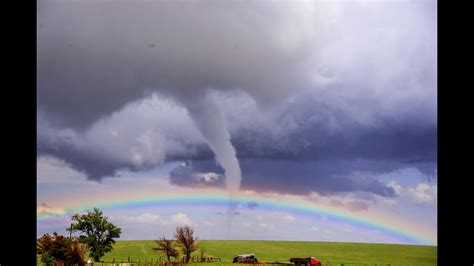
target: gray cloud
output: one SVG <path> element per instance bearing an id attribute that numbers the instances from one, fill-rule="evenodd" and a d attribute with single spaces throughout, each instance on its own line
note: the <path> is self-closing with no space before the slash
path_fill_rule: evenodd
<path id="1" fill-rule="evenodd" d="M 303 95 L 281 110 L 279 115 L 274 118 L 270 126 L 261 123 L 259 127 L 245 124 L 235 130 L 234 144 L 238 147 L 238 154 L 242 157 L 261 157 L 287 159 L 319 159 L 342 158 L 386 159 L 403 161 L 421 165 L 425 162 L 432 162 L 436 160 L 437 154 L 437 126 L 434 121 L 424 121 L 414 115 L 418 111 L 416 107 L 412 107 L 409 115 L 400 115 L 396 117 L 391 117 L 387 114 L 375 110 L 370 121 L 364 122 L 359 121 L 350 113 L 343 111 L 338 105 L 329 105 L 322 100 L 310 95 Z M 428 170 L 428 165 L 424 168 Z"/>
<path id="2" fill-rule="evenodd" d="M 362 190 L 391 197 L 392 192 L 374 179 L 353 174 L 366 171 L 371 175 L 413 165 L 429 176 L 435 176 L 437 127 L 436 118 L 436 4 L 429 2 L 354 3 L 282 2 L 234 2 L 202 1 L 198 2 L 74 1 L 45 0 L 38 7 L 38 154 L 54 155 L 96 180 L 113 175 L 120 169 L 140 170 L 154 167 L 171 160 L 194 160 L 193 168 L 201 161 L 212 161 L 214 156 L 200 128 L 192 123 L 192 103 L 206 95 L 213 95 L 225 121 L 238 158 L 243 160 L 243 187 L 264 191 L 273 189 L 283 193 L 307 193 L 313 189 L 327 193 Z M 181 185 L 222 185 L 221 177 L 209 183 L 180 168 L 172 173 L 171 182 Z M 203 171 L 211 171 L 214 167 L 203 167 Z"/>
<path id="3" fill-rule="evenodd" d="M 99 180 L 104 177 L 114 176 L 117 170 L 123 169 L 136 170 L 151 168 L 165 162 L 166 158 L 181 157 L 185 155 L 192 156 L 205 148 L 211 157 L 212 154 L 205 145 L 204 139 L 192 124 L 191 120 L 183 109 L 176 108 L 170 101 L 160 100 L 158 106 L 155 97 L 127 105 L 124 109 L 96 123 L 83 132 L 69 128 L 58 127 L 49 121 L 42 112 L 38 113 L 37 155 L 52 155 L 64 160 L 74 168 L 86 174 L 89 179 Z"/>
<path id="4" fill-rule="evenodd" d="M 232 104 L 234 111 L 223 107 L 227 120 L 231 122 L 232 141 L 240 159 L 272 159 L 282 161 L 366 161 L 388 161 L 386 171 L 390 171 L 397 167 L 408 166 L 416 167 L 428 176 L 433 176 L 436 169 L 436 160 L 437 134 L 436 125 L 410 118 L 405 118 L 398 121 L 382 117 L 365 124 L 355 121 L 350 113 L 341 112 L 337 107 L 327 105 L 317 99 L 306 96 L 295 100 L 276 113 L 257 113 L 254 109 L 238 108 L 239 97 L 221 101 Z M 131 106 L 105 120 L 93 126 L 83 135 L 69 129 L 55 129 L 41 119 L 38 141 L 38 149 L 40 153 L 51 154 L 64 159 L 71 163 L 94 179 L 113 175 L 114 171 L 121 168 L 138 169 L 153 167 L 165 161 L 182 160 L 212 160 L 214 156 L 182 107 L 176 106 L 172 102 L 156 97 Z M 352 163 L 345 166 L 354 170 L 363 169 L 362 164 Z M 238 119 L 231 118 L 247 112 L 255 114 Z"/>
<path id="5" fill-rule="evenodd" d="M 186 165 L 177 168 L 172 171 L 170 175 L 170 183 L 175 185 L 197 187 L 224 187 L 224 180 L 223 173 L 207 172 L 198 172 L 194 171 L 192 165 Z"/>
<path id="6" fill-rule="evenodd" d="M 115 111 L 131 101 L 141 98 L 149 92 L 158 90 L 184 101 L 209 89 L 225 91 L 237 89 L 245 90 L 263 104 L 269 104 L 288 95 L 291 91 L 311 84 L 312 58 L 318 46 L 316 35 L 319 28 L 313 4 L 303 6 L 286 3 L 250 2 L 189 1 L 180 3 L 160 1 L 74 1 L 46 0 L 38 13 L 38 21 L 42 26 L 38 31 L 38 106 L 49 113 L 63 118 L 62 122 L 69 125 L 78 126 L 90 124 L 100 117 Z"/>
<path id="7" fill-rule="evenodd" d="M 398 169 L 399 166 L 391 165 L 391 162 L 363 161 L 293 161 L 283 160 L 241 159 L 242 175 L 242 188 L 262 192 L 275 192 L 284 194 L 305 195 L 309 195 L 314 192 L 324 195 L 337 193 L 358 192 L 368 192 L 377 195 L 391 197 L 396 195 L 393 189 L 389 187 L 377 180 L 377 174 L 383 173 L 391 169 Z M 183 186 L 198 187 L 205 185 L 204 182 L 196 183 L 193 176 L 205 173 L 211 172 L 222 175 L 223 169 L 211 161 L 193 161 L 192 163 L 185 166 L 178 167 L 171 172 L 170 179 L 171 183 Z"/>
<path id="8" fill-rule="evenodd" d="M 38 80 L 38 104 L 41 109 L 69 126 L 78 127 L 87 125 L 135 100 L 143 97 L 152 91 L 160 91 L 183 101 L 210 89 L 224 91 L 239 89 L 247 92 L 262 105 L 270 105 L 287 97 L 300 89 L 320 87 L 330 80 L 349 82 L 348 84 L 363 84 L 363 91 L 397 99 L 406 95 L 433 93 L 433 88 L 424 89 L 434 83 L 436 41 L 435 14 L 430 3 L 406 2 L 384 4 L 378 3 L 322 3 L 309 1 L 272 3 L 264 1 L 221 2 L 209 1 L 168 2 L 164 1 L 77 1 L 45 0 L 38 11 Z M 396 88 L 384 88 L 394 82 L 403 85 Z M 354 96 L 361 91 L 353 88 Z"/>

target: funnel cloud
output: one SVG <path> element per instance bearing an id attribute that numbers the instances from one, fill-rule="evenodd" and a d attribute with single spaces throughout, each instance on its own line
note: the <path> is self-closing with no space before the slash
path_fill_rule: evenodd
<path id="1" fill-rule="evenodd" d="M 221 112 L 210 95 L 206 95 L 203 99 L 187 103 L 187 108 L 191 117 L 196 124 L 197 127 L 206 139 L 209 146 L 214 153 L 217 162 L 221 165 L 224 170 L 225 180 L 225 185 L 233 197 L 237 196 L 241 182 L 241 171 L 235 150 L 230 140 L 230 135 L 227 129 L 224 118 Z"/>

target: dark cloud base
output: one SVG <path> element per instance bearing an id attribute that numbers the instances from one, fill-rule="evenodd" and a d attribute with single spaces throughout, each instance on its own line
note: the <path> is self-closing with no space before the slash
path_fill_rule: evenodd
<path id="1" fill-rule="evenodd" d="M 299 161 L 256 159 L 242 159 L 241 163 L 242 173 L 242 189 L 264 192 L 299 195 L 308 195 L 314 192 L 324 195 L 353 192 L 366 192 L 386 197 L 396 197 L 395 191 L 378 180 L 376 176 L 410 165 L 393 164 L 389 162 L 359 160 L 355 161 L 344 160 L 334 161 L 329 160 L 321 161 Z M 191 161 L 185 166 L 181 166 L 173 170 L 170 175 L 170 183 L 181 186 L 194 187 L 212 186 L 223 188 L 223 169 L 212 160 Z M 211 184 L 204 182 L 197 182 L 192 176 L 200 173 L 213 172 L 220 174 L 222 179 L 218 182 Z"/>

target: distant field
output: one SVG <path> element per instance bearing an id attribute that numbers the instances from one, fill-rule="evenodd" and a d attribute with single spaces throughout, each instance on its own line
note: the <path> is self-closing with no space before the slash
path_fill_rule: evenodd
<path id="1" fill-rule="evenodd" d="M 403 245 L 391 244 L 373 244 L 351 243 L 283 241 L 240 241 L 234 240 L 230 241 L 220 240 L 201 240 L 198 245 L 204 250 L 206 255 L 222 258 L 222 263 L 217 263 L 217 265 L 223 265 L 231 263 L 234 255 L 239 254 L 251 253 L 255 254 L 258 259 L 265 262 L 271 262 L 275 261 L 288 262 L 289 257 L 304 257 L 313 256 L 325 263 L 351 265 L 409 265 L 437 265 L 437 246 L 431 246 Z M 148 260 L 155 260 L 164 254 L 152 250 L 155 245 L 155 241 L 138 241 L 117 241 L 112 252 L 103 257 L 103 261 L 112 261 L 113 257 L 117 261 L 124 260 L 126 262 L 129 256 L 136 262 L 139 257 L 142 262 L 146 259 Z M 199 256 L 198 252 L 194 256 Z"/>

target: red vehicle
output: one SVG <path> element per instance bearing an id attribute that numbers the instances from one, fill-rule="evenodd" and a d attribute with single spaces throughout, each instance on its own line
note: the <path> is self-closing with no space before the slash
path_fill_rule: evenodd
<path id="1" fill-rule="evenodd" d="M 291 257 L 290 262 L 292 262 L 296 265 L 294 266 L 321 266 L 321 261 L 318 260 L 314 257 L 308 257 L 306 258 L 292 258 Z"/>

